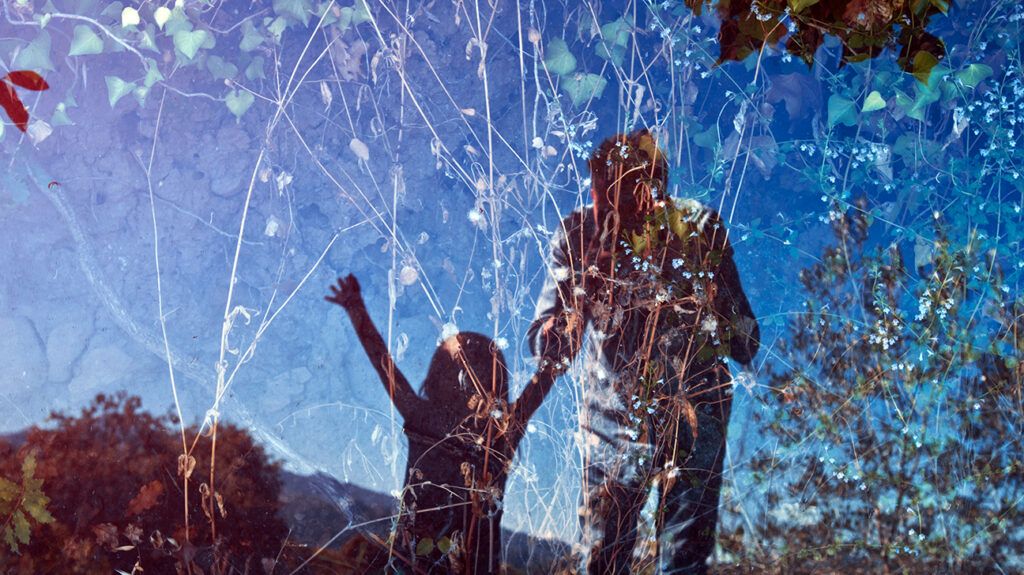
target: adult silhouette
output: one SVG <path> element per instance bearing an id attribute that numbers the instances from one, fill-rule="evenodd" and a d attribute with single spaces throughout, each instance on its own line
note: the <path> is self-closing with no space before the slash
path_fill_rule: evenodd
<path id="1" fill-rule="evenodd" d="M 731 402 L 732 379 L 723 357 L 728 356 L 741 363 L 749 363 L 758 349 L 758 325 L 742 288 L 724 226 L 716 212 L 693 200 L 676 200 L 667 195 L 667 164 L 653 136 L 645 129 L 630 134 L 611 137 L 590 157 L 593 203 L 566 216 L 552 239 L 552 262 L 529 333 L 531 345 L 542 365 L 553 363 L 564 369 L 580 352 L 586 327 L 591 329 L 584 361 L 581 415 L 585 467 L 581 519 L 585 568 L 591 574 L 630 573 L 641 511 L 656 481 L 661 495 L 656 515 L 659 573 L 705 573 L 714 546 L 721 476 Z"/>

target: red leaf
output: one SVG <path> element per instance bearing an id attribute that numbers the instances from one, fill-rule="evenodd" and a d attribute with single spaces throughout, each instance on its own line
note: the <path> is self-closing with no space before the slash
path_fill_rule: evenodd
<path id="1" fill-rule="evenodd" d="M 47 90 L 49 87 L 46 81 L 38 74 L 34 72 L 25 70 L 19 71 L 12 71 L 3 78 L 16 85 L 25 89 L 36 91 Z"/>
<path id="2" fill-rule="evenodd" d="M 9 117 L 19 130 L 23 132 L 27 130 L 29 116 L 28 112 L 16 94 L 13 87 L 4 82 L 0 82 L 0 107 L 3 107 Z"/>
<path id="3" fill-rule="evenodd" d="M 154 480 L 149 483 L 141 487 L 139 492 L 129 503 L 127 511 L 127 515 L 134 515 L 139 514 L 155 506 L 164 492 L 164 485 L 158 480 Z"/>

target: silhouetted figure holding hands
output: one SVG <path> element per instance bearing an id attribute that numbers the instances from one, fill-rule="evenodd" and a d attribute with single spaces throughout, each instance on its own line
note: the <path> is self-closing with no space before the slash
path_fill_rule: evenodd
<path id="1" fill-rule="evenodd" d="M 445 340 L 436 350 L 418 395 L 395 364 L 380 333 L 367 312 L 357 279 L 351 275 L 340 279 L 326 299 L 345 308 L 361 342 L 398 412 L 402 415 L 410 448 L 394 553 L 397 566 L 432 573 L 498 574 L 501 560 L 501 503 L 510 465 L 529 418 L 538 409 L 557 375 L 553 369 L 539 369 L 514 405 L 508 403 L 508 373 L 503 355 L 491 339 L 478 333 L 462 332 Z"/>
<path id="2" fill-rule="evenodd" d="M 657 478 L 661 496 L 656 517 L 659 553 L 658 573 L 705 573 L 714 545 L 722 467 L 731 402 L 732 379 L 723 358 L 728 355 L 740 363 L 749 363 L 758 350 L 758 326 L 741 285 L 725 229 L 716 213 L 695 201 L 667 197 L 667 164 L 652 135 L 643 130 L 607 139 L 590 158 L 594 204 L 568 215 L 552 240 L 553 260 L 530 333 L 532 347 L 543 363 L 566 365 L 580 352 L 585 326 L 592 327 L 584 367 L 581 414 L 585 468 L 581 519 L 587 572 L 593 574 L 630 573 L 640 513 Z"/>

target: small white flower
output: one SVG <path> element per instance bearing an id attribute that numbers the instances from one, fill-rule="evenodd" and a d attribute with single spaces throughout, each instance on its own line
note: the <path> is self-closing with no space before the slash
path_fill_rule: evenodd
<path id="1" fill-rule="evenodd" d="M 707 316 L 702 320 L 701 325 L 701 330 L 706 333 L 715 333 L 718 327 L 717 319 L 712 316 Z"/>

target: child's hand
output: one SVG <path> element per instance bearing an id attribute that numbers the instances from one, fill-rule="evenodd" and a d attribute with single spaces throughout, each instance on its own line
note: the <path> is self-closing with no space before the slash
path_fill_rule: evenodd
<path id="1" fill-rule="evenodd" d="M 358 281 L 351 273 L 349 275 L 343 278 L 338 278 L 337 282 L 337 286 L 330 286 L 333 295 L 325 296 L 325 300 L 335 303 L 348 310 L 362 301 L 360 286 Z"/>

